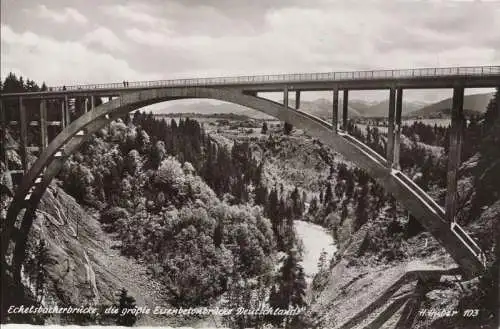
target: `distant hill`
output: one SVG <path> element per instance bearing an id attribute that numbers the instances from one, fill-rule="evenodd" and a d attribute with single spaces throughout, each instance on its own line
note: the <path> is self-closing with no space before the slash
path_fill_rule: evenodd
<path id="1" fill-rule="evenodd" d="M 209 102 L 202 101 L 200 102 L 170 104 L 164 108 L 154 110 L 153 113 L 159 115 L 165 115 L 175 113 L 195 113 L 204 116 L 218 114 L 232 114 L 254 118 L 263 119 L 271 119 L 271 117 L 261 112 L 238 105 L 237 104 L 225 103 L 214 104 Z"/>
<path id="2" fill-rule="evenodd" d="M 388 117 L 389 100 L 378 102 L 371 102 L 353 99 L 354 100 L 349 100 L 348 113 L 349 118 L 360 117 Z M 323 98 L 313 101 L 301 101 L 301 108 L 311 114 L 324 118 L 331 119 L 332 115 L 332 101 Z M 403 115 L 406 115 L 427 105 L 427 103 L 413 101 L 411 102 L 403 102 Z M 339 101 L 339 119 L 341 116 L 343 103 L 341 98 Z M 294 105 L 294 102 L 290 103 Z"/>
<path id="3" fill-rule="evenodd" d="M 371 107 L 376 104 L 378 103 L 376 102 L 368 102 L 368 101 L 352 99 L 353 100 L 349 100 L 349 106 L 355 109 L 362 115 Z"/>
<path id="4" fill-rule="evenodd" d="M 387 117 L 388 115 L 389 104 L 389 100 L 385 100 L 375 104 L 371 106 L 361 107 L 359 110 L 363 117 Z M 409 102 L 403 101 L 402 111 L 402 115 L 404 116 L 421 108 L 427 105 L 426 103 L 411 101 L 413 102 Z"/>
<path id="5" fill-rule="evenodd" d="M 164 108 L 152 110 L 155 115 L 167 115 L 172 116 L 173 113 L 178 114 L 198 114 L 201 116 L 212 116 L 215 114 L 233 114 L 239 116 L 244 116 L 259 119 L 273 119 L 273 118 L 261 112 L 238 105 L 237 104 L 225 103 L 214 104 L 206 101 L 201 101 L 199 102 L 170 104 Z M 319 100 L 309 101 L 301 100 L 301 110 L 324 119 L 332 119 L 332 101 L 325 99 L 317 99 Z M 357 117 L 362 116 L 357 109 L 350 106 L 349 105 L 348 112 L 349 117 Z M 292 108 L 295 104 L 295 100 L 290 97 L 289 104 Z M 341 116 L 342 106 L 342 99 L 339 102 L 339 117 Z"/>
<path id="6" fill-rule="evenodd" d="M 326 99 L 322 98 L 312 101 L 307 101 L 301 100 L 300 109 L 308 113 L 324 119 L 332 119 L 332 112 L 333 102 Z M 358 117 L 362 116 L 359 111 L 351 106 L 348 106 L 348 117 Z M 341 116 L 343 103 L 342 100 L 339 100 L 339 119 Z M 295 101 L 291 99 L 290 104 L 294 107 Z"/>
<path id="7" fill-rule="evenodd" d="M 408 113 L 407 117 L 421 117 L 430 118 L 441 117 L 445 117 L 450 115 L 450 110 L 452 106 L 452 98 L 448 98 L 441 101 L 424 107 L 415 111 Z M 466 95 L 464 98 L 464 111 L 466 115 L 484 113 L 494 93 L 485 93 L 481 94 Z"/>
<path id="8" fill-rule="evenodd" d="M 155 116 L 159 118 L 180 118 L 178 117 L 187 118 L 202 118 L 223 119 L 230 120 L 245 121 L 251 119 L 259 119 L 257 118 L 251 118 L 246 115 L 237 114 L 233 113 L 210 113 L 188 112 L 184 112 L 180 113 L 176 112 L 169 113 L 154 113 Z"/>
<path id="9" fill-rule="evenodd" d="M 218 114 L 233 114 L 237 116 L 244 116 L 259 119 L 273 119 L 261 112 L 238 105 L 229 103 L 220 103 L 216 104 L 206 101 L 199 102 L 170 104 L 164 108 L 154 110 L 154 114 L 189 113 L 196 113 L 204 116 Z M 451 104 L 451 97 L 439 102 L 431 104 L 415 101 L 403 102 L 403 108 L 402 115 L 409 118 L 418 117 L 426 117 L 430 118 L 445 117 L 449 115 Z M 373 102 L 353 99 L 349 101 L 348 114 L 349 118 L 362 117 L 387 117 L 389 101 Z M 311 114 L 330 121 L 332 117 L 332 100 L 321 98 L 313 101 L 301 100 L 301 110 L 305 111 Z M 465 96 L 464 101 L 464 107 L 467 113 L 471 112 L 476 113 L 484 113 L 486 107 L 494 93 L 486 93 Z M 339 98 L 339 120 L 341 117 L 343 102 Z M 291 97 L 289 101 L 290 106 L 294 106 L 295 100 Z"/>

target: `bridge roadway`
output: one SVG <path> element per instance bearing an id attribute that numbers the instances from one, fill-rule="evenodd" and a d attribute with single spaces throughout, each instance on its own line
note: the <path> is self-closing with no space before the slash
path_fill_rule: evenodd
<path id="1" fill-rule="evenodd" d="M 254 109 L 290 123 L 322 141 L 363 169 L 406 207 L 445 248 L 459 265 L 465 277 L 474 277 L 484 270 L 484 255 L 476 243 L 454 220 L 456 197 L 456 178 L 460 157 L 460 133 L 456 128 L 463 120 L 463 93 L 465 87 L 500 87 L 500 66 L 487 67 L 432 69 L 289 75 L 178 80 L 169 80 L 153 82 L 134 82 L 125 87 L 119 83 L 112 84 L 53 87 L 48 91 L 42 92 L 1 95 L 2 114 L 9 110 L 7 104 L 14 99 L 20 113 L 21 143 L 25 159 L 27 150 L 27 115 L 25 100 L 35 100 L 39 102 L 42 133 L 41 154 L 30 168 L 24 160 L 24 177 L 8 209 L 7 222 L 2 233 L 2 260 L 11 270 L 15 278 L 19 278 L 28 234 L 35 216 L 36 209 L 44 191 L 60 170 L 65 160 L 92 134 L 110 122 L 129 112 L 154 103 L 178 99 L 207 98 L 230 102 Z M 399 170 L 399 137 L 401 125 L 402 94 L 403 88 L 454 88 L 453 104 L 447 202 L 445 210 Z M 390 89 L 387 157 L 383 157 L 338 127 L 338 93 L 342 88 L 344 97 L 342 128 L 346 128 L 347 118 L 348 89 Z M 299 110 L 300 104 L 300 93 L 304 90 L 333 90 L 333 122 L 329 123 Z M 47 146 L 46 117 L 48 99 L 59 99 L 61 103 L 61 125 L 63 129 Z M 91 108 L 85 102 L 83 114 L 77 118 L 69 118 L 69 101 L 79 97 L 90 98 Z M 284 104 L 257 97 L 257 92 L 272 91 L 281 90 L 284 94 Z M 295 89 L 297 95 L 295 108 L 288 107 L 288 92 Z M 94 97 L 110 97 L 110 101 L 94 108 Z M 22 221 L 18 220 L 19 213 L 25 209 Z M 8 256 L 8 250 L 13 252 L 12 257 Z M 3 120 L 3 129 L 7 123 Z"/>
<path id="2" fill-rule="evenodd" d="M 286 84 L 290 91 L 323 91 L 336 89 L 345 90 L 371 90 L 397 88 L 411 89 L 453 88 L 458 85 L 467 88 L 475 88 L 494 87 L 498 85 L 500 77 L 500 66 L 474 66 L 467 67 L 425 68 L 397 70 L 379 70 L 340 72 L 283 74 L 225 77 L 161 80 L 128 82 L 126 87 L 121 83 L 88 84 L 80 85 L 50 87 L 48 91 L 39 93 L 23 93 L 25 98 L 38 98 L 42 95 L 46 97 L 66 95 L 77 96 L 88 96 L 98 91 L 101 97 L 115 96 L 119 92 L 124 90 L 135 91 L 154 88 L 175 87 L 199 87 L 230 88 L 250 93 L 265 92 L 281 92 Z M 16 94 L 4 94 L 5 98 Z"/>

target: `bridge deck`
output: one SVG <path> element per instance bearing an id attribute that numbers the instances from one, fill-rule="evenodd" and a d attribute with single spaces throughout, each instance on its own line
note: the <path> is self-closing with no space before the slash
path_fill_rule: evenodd
<path id="1" fill-rule="evenodd" d="M 412 89 L 441 88 L 451 88 L 459 84 L 467 88 L 495 87 L 500 85 L 500 66 L 475 66 L 467 67 L 426 68 L 410 69 L 339 72 L 282 74 L 245 76 L 181 79 L 128 82 L 126 86 L 123 82 L 99 84 L 91 84 L 49 87 L 49 91 L 26 93 L 3 93 L 1 98 L 17 97 L 21 95 L 26 98 L 36 98 L 42 95 L 48 97 L 68 94 L 73 95 L 82 95 L 97 94 L 105 96 L 114 96 L 123 91 L 135 91 L 154 88 L 177 87 L 199 87 L 234 88 L 242 91 L 259 92 L 274 92 L 283 90 L 283 85 L 287 85 L 289 90 L 317 91 L 322 90 L 329 90 L 333 88 L 354 90 L 398 88 Z"/>

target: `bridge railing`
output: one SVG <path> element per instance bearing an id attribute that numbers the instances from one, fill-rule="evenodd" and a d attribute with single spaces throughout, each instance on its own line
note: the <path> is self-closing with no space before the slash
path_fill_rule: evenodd
<path id="1" fill-rule="evenodd" d="M 230 85 L 239 84 L 243 85 L 248 84 L 277 83 L 283 82 L 288 83 L 299 82 L 332 81 L 330 82 L 340 81 L 366 79 L 366 80 L 407 78 L 407 79 L 427 77 L 466 76 L 483 76 L 500 75 L 500 66 L 473 66 L 469 67 L 420 68 L 416 69 L 390 70 L 351 71 L 345 72 L 307 73 L 262 75 L 246 76 L 184 79 L 144 81 L 131 82 L 126 84 L 122 83 L 94 84 L 50 87 L 49 91 L 100 89 L 114 89 L 168 87 Z"/>

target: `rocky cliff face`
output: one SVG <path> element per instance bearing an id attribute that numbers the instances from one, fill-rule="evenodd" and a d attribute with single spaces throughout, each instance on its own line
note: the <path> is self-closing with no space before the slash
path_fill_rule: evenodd
<path id="1" fill-rule="evenodd" d="M 151 278 L 146 271 L 146 267 L 129 258 L 122 257 L 112 236 L 103 232 L 98 221 L 98 216 L 83 208 L 54 182 L 46 191 L 37 212 L 37 217 L 30 233 L 30 242 L 31 246 L 28 261 L 36 256 L 36 245 L 43 239 L 47 247 L 47 258 L 45 265 L 47 275 L 44 301 L 48 305 L 55 303 L 59 305 L 82 305 L 86 300 L 89 305 L 109 305 L 117 303 L 117 294 L 121 288 L 126 288 L 129 294 L 135 298 L 137 305 L 168 305 L 161 296 L 161 284 Z M 164 324 L 166 321 L 149 317 L 140 319 L 138 324 L 147 325 Z M 25 283 L 30 282 L 32 286 L 36 285 L 36 276 L 29 277 L 29 271 L 25 270 Z M 48 319 L 46 323 L 64 323 L 64 319 L 54 318 Z"/>

